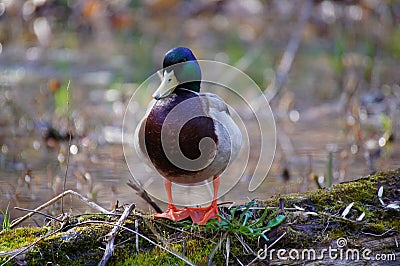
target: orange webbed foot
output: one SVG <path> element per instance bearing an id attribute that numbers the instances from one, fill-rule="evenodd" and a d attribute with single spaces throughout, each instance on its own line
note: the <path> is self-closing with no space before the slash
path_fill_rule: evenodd
<path id="1" fill-rule="evenodd" d="M 190 216 L 187 210 L 188 209 L 180 209 L 176 208 L 173 204 L 169 204 L 168 207 L 168 209 L 163 213 L 158 213 L 154 214 L 154 217 L 157 218 L 165 218 L 174 221 L 179 221 L 185 219 Z"/>
<path id="2" fill-rule="evenodd" d="M 205 225 L 209 220 L 213 218 L 217 218 L 219 222 L 221 220 L 219 216 L 218 215 L 218 208 L 216 202 L 213 202 L 209 207 L 201 208 L 187 208 L 188 213 L 191 218 L 193 222 L 199 225 Z"/>

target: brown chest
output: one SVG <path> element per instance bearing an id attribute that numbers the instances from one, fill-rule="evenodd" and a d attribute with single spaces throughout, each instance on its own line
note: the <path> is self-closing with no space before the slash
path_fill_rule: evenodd
<path id="1" fill-rule="evenodd" d="M 199 97 L 196 94 L 184 91 L 174 94 L 167 98 L 157 101 L 153 108 L 146 119 L 144 132 L 146 151 L 151 161 L 158 171 L 166 177 L 173 176 L 183 175 L 187 176 L 194 175 L 203 170 L 209 163 L 209 158 L 215 155 L 218 142 L 218 138 L 215 132 L 215 124 L 212 118 L 208 116 L 205 112 Z"/>

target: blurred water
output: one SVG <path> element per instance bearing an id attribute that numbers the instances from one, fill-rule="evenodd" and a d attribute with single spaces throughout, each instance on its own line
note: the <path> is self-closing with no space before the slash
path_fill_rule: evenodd
<path id="1" fill-rule="evenodd" d="M 3 76 L 0 93 L 1 110 L 0 115 L 0 209 L 4 210 L 10 204 L 12 219 L 21 216 L 23 212 L 12 210 L 14 206 L 32 209 L 62 192 L 65 173 L 68 141 L 45 140 L 38 121 L 46 121 L 59 131 L 65 132 L 66 121 L 58 112 L 53 93 L 49 89 L 48 81 L 54 77 L 54 73 L 43 68 L 33 68 L 23 65 L 3 66 L 0 69 Z M 89 71 L 76 76 L 72 80 L 70 91 L 73 98 L 70 107 L 72 111 L 74 134 L 65 188 L 75 190 L 110 210 L 118 201 L 120 205 L 135 202 L 140 209 L 149 210 L 149 206 L 125 184 L 131 176 L 125 162 L 122 147 L 120 142 L 123 115 L 128 101 L 135 84 L 117 85 L 120 89 L 107 89 L 106 85 L 110 74 L 106 71 Z M 325 114 L 318 109 L 307 108 L 304 112 L 295 113 L 285 119 L 279 114 L 278 141 L 278 152 L 271 170 L 264 182 L 255 192 L 248 193 L 248 179 L 245 174 L 233 190 L 221 198 L 219 202 L 230 201 L 238 203 L 254 198 L 264 199 L 277 194 L 309 190 L 317 188 L 315 182 L 310 176 L 311 172 L 321 178 L 326 176 L 329 150 L 333 152 L 333 183 L 349 180 L 370 173 L 364 154 L 366 149 L 350 147 L 348 133 L 344 132 L 346 128 L 341 117 L 333 115 L 329 111 Z M 382 147 L 379 155 L 374 155 L 373 161 L 375 169 L 388 169 L 400 166 L 400 151 L 398 142 Z M 75 213 L 90 211 L 88 207 L 67 196 L 64 208 Z M 138 171 L 149 178 L 155 174 L 137 158 Z M 60 205 L 48 209 L 51 214 L 59 213 Z M 165 190 L 162 186 L 155 192 L 164 195 Z M 319 99 L 314 97 L 314 106 L 320 106 Z M 286 168 L 287 173 L 285 182 L 281 175 Z M 233 163 L 231 171 L 240 171 Z M 66 86 L 67 80 L 60 80 L 62 86 Z M 377 141 L 380 137 L 371 135 L 371 139 Z M 191 197 L 196 197 L 196 191 L 190 191 Z M 223 182 L 230 182 L 228 176 L 223 178 Z"/>
<path id="2" fill-rule="evenodd" d="M 264 89 L 273 81 L 276 67 L 297 26 L 303 1 L 227 1 L 183 1 L 179 0 L 135 1 L 89 1 L 1 1 L 0 6 L 0 211 L 10 207 L 12 219 L 25 214 L 12 208 L 18 206 L 32 209 L 62 192 L 67 161 L 68 147 L 66 111 L 66 86 L 70 80 L 70 106 L 73 135 L 66 185 L 66 189 L 73 189 L 110 210 L 115 204 L 135 202 L 140 209 L 149 210 L 149 206 L 125 184 L 131 176 L 124 159 L 121 142 L 121 131 L 124 112 L 133 90 L 159 67 L 164 53 L 176 45 L 190 46 L 199 59 L 214 60 L 234 64 L 256 81 Z M 235 187 L 219 200 L 239 203 L 254 198 L 264 199 L 279 194 L 317 189 L 315 179 L 326 185 L 328 173 L 328 162 L 331 154 L 333 183 L 350 180 L 379 169 L 388 169 L 400 167 L 399 123 L 400 119 L 400 33 L 398 25 L 400 9 L 396 1 L 365 1 L 361 3 L 344 4 L 340 1 L 320 1 L 311 7 L 311 16 L 301 34 L 300 47 L 296 54 L 283 92 L 273 108 L 278 127 L 278 144 L 275 159 L 267 178 L 256 191 L 249 193 L 248 187 L 250 176 L 246 173 Z M 67 197 L 64 209 L 76 213 L 93 211 L 73 198 Z M 143 113 L 152 91 L 147 91 L 137 96 L 137 102 L 131 106 L 134 113 Z M 133 158 L 136 171 L 146 178 L 151 178 L 154 174 L 141 160 Z M 249 168 L 256 167 L 257 158 L 254 146 L 250 154 Z M 228 171 L 223 178 L 223 187 L 234 181 Z M 56 204 L 46 210 L 53 214 L 60 214 L 60 205 Z M 234 162 L 229 171 L 236 173 L 243 170 Z M 250 120 L 250 136 L 254 137 L 255 122 Z M 241 112 L 241 106 L 227 98 L 228 103 Z M 166 195 L 162 183 L 154 193 Z M 201 197 L 195 190 L 191 190 L 190 197 Z M 259 165 L 267 171 L 268 163 L 261 161 Z M 36 215 L 35 219 L 41 224 L 41 218 Z"/>

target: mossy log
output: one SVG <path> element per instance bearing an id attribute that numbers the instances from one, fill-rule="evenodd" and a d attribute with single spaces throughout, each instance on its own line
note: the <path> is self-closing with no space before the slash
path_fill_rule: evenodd
<path id="1" fill-rule="evenodd" d="M 399 265 L 400 257 L 399 241 L 400 223 L 400 169 L 375 174 L 328 188 L 302 193 L 274 197 L 264 201 L 255 201 L 250 205 L 235 208 L 237 215 L 233 215 L 232 208 L 220 206 L 220 214 L 228 221 L 224 227 L 211 221 L 205 226 L 192 225 L 190 221 L 174 222 L 153 218 L 148 214 L 137 211 L 132 212 L 116 235 L 114 252 L 106 265 L 184 265 L 188 262 L 193 264 L 238 265 L 316 265 L 381 265 L 384 258 L 386 265 Z M 103 256 L 106 243 L 105 237 L 112 229 L 121 215 L 102 215 L 95 214 L 65 217 L 63 222 L 55 221 L 41 228 L 22 227 L 10 230 L 3 230 L 0 234 L 0 264 L 14 256 L 6 265 L 45 265 L 49 263 L 61 265 L 97 265 Z M 264 237 L 254 233 L 259 228 L 264 228 L 278 215 L 285 215 L 284 222 L 263 231 Z M 240 226 L 232 222 L 235 219 L 240 222 Z"/>

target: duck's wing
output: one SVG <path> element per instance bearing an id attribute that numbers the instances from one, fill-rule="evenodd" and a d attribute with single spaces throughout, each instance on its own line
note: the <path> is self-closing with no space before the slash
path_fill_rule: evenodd
<path id="1" fill-rule="evenodd" d="M 220 144 L 225 146 L 221 148 L 226 148 L 230 147 L 231 153 L 231 160 L 235 159 L 239 152 L 241 148 L 242 142 L 242 136 L 241 132 L 239 128 L 231 116 L 227 105 L 222 98 L 212 93 L 199 93 L 199 95 L 203 104 L 204 110 L 211 118 L 219 122 L 220 123 L 216 123 L 216 133 L 218 137 Z"/>
<path id="2" fill-rule="evenodd" d="M 147 165 L 152 166 L 152 164 L 146 150 L 145 139 L 145 130 L 146 120 L 156 101 L 152 100 L 149 104 L 146 110 L 146 112 L 144 116 L 141 120 L 136 128 L 134 135 L 134 147 L 139 157 L 140 158 L 144 160 Z"/>
<path id="3" fill-rule="evenodd" d="M 208 109 L 212 108 L 214 112 L 215 111 L 220 112 L 225 112 L 229 115 L 230 115 L 228 107 L 222 98 L 217 95 L 212 93 L 205 92 L 203 93 L 199 93 L 199 96 L 204 98 L 203 102 L 208 102 Z"/>

